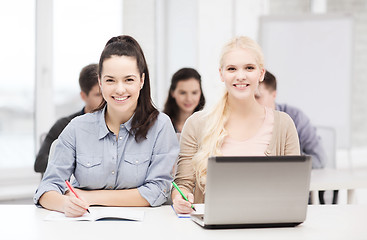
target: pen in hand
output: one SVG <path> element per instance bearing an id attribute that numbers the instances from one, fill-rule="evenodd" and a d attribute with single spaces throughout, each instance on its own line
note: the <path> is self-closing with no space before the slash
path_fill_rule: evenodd
<path id="1" fill-rule="evenodd" d="M 75 190 L 72 186 L 68 180 L 65 180 L 65 182 L 69 190 L 74 194 L 76 198 L 80 199 L 76 192 L 75 191 Z M 91 212 L 87 209 L 85 210 L 89 213 Z"/>
<path id="2" fill-rule="evenodd" d="M 189 201 L 187 197 L 186 197 L 178 186 L 175 182 L 172 182 L 173 185 L 176 189 L 186 201 Z M 195 212 L 196 210 L 193 204 L 191 204 L 191 207 Z"/>

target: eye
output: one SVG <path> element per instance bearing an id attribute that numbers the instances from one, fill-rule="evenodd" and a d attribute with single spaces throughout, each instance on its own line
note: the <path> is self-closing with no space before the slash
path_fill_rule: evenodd
<path id="1" fill-rule="evenodd" d="M 114 82 L 114 80 L 109 78 L 104 81 L 108 82 Z"/>
<path id="2" fill-rule="evenodd" d="M 247 66 L 246 69 L 250 70 L 254 70 L 255 68 L 255 66 Z"/>
<path id="3" fill-rule="evenodd" d="M 230 71 L 235 71 L 237 69 L 234 67 L 228 67 L 227 70 Z"/>
<path id="4" fill-rule="evenodd" d="M 132 78 L 128 78 L 127 77 L 126 82 L 133 82 L 135 80 Z"/>

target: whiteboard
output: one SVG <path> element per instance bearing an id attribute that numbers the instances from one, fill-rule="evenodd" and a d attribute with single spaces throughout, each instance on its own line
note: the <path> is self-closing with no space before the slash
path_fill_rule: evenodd
<path id="1" fill-rule="evenodd" d="M 278 81 L 277 92 L 277 103 L 285 103 L 300 108 L 310 118 L 313 125 L 329 126 L 335 128 L 337 137 L 336 144 L 338 148 L 348 148 L 350 144 L 351 100 L 350 88 L 352 80 L 353 25 L 353 18 L 347 15 L 306 15 L 304 16 L 265 16 L 260 18 L 259 42 L 264 52 L 266 68 L 276 76 Z"/>

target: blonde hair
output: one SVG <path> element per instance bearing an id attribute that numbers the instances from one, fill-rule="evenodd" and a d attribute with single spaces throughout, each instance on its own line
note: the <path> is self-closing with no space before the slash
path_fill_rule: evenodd
<path id="1" fill-rule="evenodd" d="M 208 158 L 211 156 L 222 156 L 221 149 L 224 139 L 228 134 L 224 127 L 229 117 L 230 112 L 227 106 L 228 100 L 228 92 L 227 89 L 219 102 L 212 109 L 201 117 L 205 118 L 206 123 L 203 129 L 203 134 L 201 139 L 198 139 L 198 151 L 192 158 L 196 179 L 199 184 L 199 188 L 205 193 L 205 189 Z M 254 53 L 257 63 L 260 68 L 264 68 L 264 57 L 260 46 L 252 39 L 244 36 L 234 38 L 223 47 L 220 62 L 220 67 L 223 67 L 224 58 L 227 53 L 236 48 L 250 49 Z"/>
<path id="2" fill-rule="evenodd" d="M 222 68 L 224 63 L 224 58 L 226 54 L 236 48 L 239 48 L 251 50 L 255 56 L 256 61 L 259 67 L 262 69 L 264 68 L 264 58 L 263 53 L 261 48 L 258 44 L 257 42 L 250 38 L 245 36 L 239 36 L 234 38 L 225 45 L 222 49 L 222 51 L 220 61 L 220 68 Z"/>

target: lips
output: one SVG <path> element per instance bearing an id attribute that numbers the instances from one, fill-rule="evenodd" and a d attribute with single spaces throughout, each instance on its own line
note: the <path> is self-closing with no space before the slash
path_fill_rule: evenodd
<path id="1" fill-rule="evenodd" d="M 242 83 L 240 84 L 233 84 L 234 87 L 240 89 L 245 89 L 251 84 L 246 84 Z"/>
<path id="2" fill-rule="evenodd" d="M 127 100 L 129 97 L 130 99 L 130 96 L 118 97 L 116 97 L 112 96 L 113 99 L 118 102 L 123 102 Z"/>

